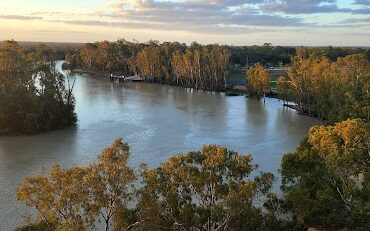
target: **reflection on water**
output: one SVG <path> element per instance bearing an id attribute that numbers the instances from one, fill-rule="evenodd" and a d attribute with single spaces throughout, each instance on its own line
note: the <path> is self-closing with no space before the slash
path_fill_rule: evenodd
<path id="1" fill-rule="evenodd" d="M 20 223 L 24 208 L 15 202 L 14 190 L 24 177 L 37 174 L 42 166 L 48 166 L 55 161 L 64 166 L 70 166 L 74 164 L 86 164 L 95 160 L 96 154 L 112 142 L 114 138 L 121 137 L 130 144 L 132 156 L 129 163 L 134 167 L 141 163 L 146 163 L 152 167 L 157 165 L 175 153 L 196 150 L 203 144 L 220 144 L 243 153 L 252 153 L 255 161 L 263 171 L 277 172 L 283 153 L 293 151 L 295 147 L 305 135 L 309 127 L 320 122 L 311 118 L 299 115 L 289 109 L 284 109 L 281 102 L 275 99 L 266 99 L 266 103 L 239 97 L 226 97 L 222 94 L 218 93 L 145 83 L 112 83 L 101 78 L 78 75 L 74 91 L 77 103 L 76 108 L 79 120 L 76 127 L 28 137 L 0 137 L 0 230 L 10 230 Z"/>

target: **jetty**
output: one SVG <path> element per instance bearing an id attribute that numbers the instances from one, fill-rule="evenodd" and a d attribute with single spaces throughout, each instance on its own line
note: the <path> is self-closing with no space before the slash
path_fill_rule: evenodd
<path id="1" fill-rule="evenodd" d="M 119 76 L 111 74 L 108 76 L 109 80 L 113 82 L 118 81 L 119 83 L 127 81 L 142 81 L 144 80 L 142 76 L 142 75 L 125 76 L 123 75 Z"/>

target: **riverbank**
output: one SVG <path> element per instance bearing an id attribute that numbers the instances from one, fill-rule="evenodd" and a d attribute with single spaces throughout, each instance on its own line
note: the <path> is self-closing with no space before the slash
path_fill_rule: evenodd
<path id="1" fill-rule="evenodd" d="M 167 83 L 161 82 L 145 81 L 144 79 L 144 82 L 153 83 L 171 86 L 175 86 L 177 87 L 194 89 L 199 90 L 215 92 L 220 92 L 225 93 L 226 96 L 246 96 L 247 98 L 247 90 L 245 85 L 239 85 L 237 84 L 233 85 L 229 85 L 221 89 L 217 89 L 213 90 L 209 89 L 193 88 L 193 87 L 176 84 Z M 76 69 L 71 73 L 80 74 L 88 74 L 94 76 L 109 76 L 109 73 L 108 73 L 104 71 L 90 70 Z M 266 97 L 269 98 L 280 99 L 276 91 L 277 90 L 271 89 L 269 93 L 266 94 Z M 283 104 L 283 106 L 295 110 L 300 114 L 302 114 L 299 110 L 298 105 L 292 104 Z M 116 74 L 119 75 L 122 73 L 116 72 L 112 72 L 112 74 Z M 309 116 L 315 118 L 314 116 L 311 116 L 307 114 L 307 116 Z"/>
<path id="2" fill-rule="evenodd" d="M 266 103 L 241 97 L 225 97 L 221 94 L 216 94 L 205 91 L 197 91 L 178 87 L 166 86 L 162 84 L 153 84 L 128 82 L 123 84 L 112 84 L 101 76 L 91 77 L 87 75 L 76 74 L 76 80 L 74 89 L 76 105 L 76 113 L 79 119 L 77 126 L 34 136 L 0 137 L 0 169 L 4 169 L 0 174 L 0 188 L 5 189 L 1 193 L 1 205 L 4 209 L 0 211 L 0 230 L 13 230 L 22 223 L 21 217 L 27 210 L 17 202 L 14 193 L 17 187 L 25 177 L 38 175 L 40 169 L 53 163 L 58 163 L 65 168 L 75 165 L 85 165 L 96 160 L 96 154 L 117 137 L 123 137 L 125 142 L 130 143 L 131 149 L 130 166 L 137 166 L 141 163 L 146 163 L 150 167 L 158 166 L 178 152 L 185 153 L 198 148 L 204 144 L 218 144 L 227 146 L 242 153 L 252 153 L 254 162 L 259 165 L 261 171 L 278 174 L 283 153 L 293 152 L 296 146 L 307 134 L 307 130 L 314 125 L 320 124 L 320 121 L 304 116 L 299 115 L 293 110 L 283 110 L 281 102 L 274 99 L 266 98 Z"/>

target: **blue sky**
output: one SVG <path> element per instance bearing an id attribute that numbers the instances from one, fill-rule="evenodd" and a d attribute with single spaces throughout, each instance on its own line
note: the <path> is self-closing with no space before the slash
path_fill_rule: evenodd
<path id="1" fill-rule="evenodd" d="M 9 39 L 36 41 L 73 42 L 90 42 L 98 40 L 115 40 L 121 38 L 129 40 L 135 39 L 141 41 L 149 40 L 191 42 L 231 44 L 236 45 L 257 45 L 269 42 L 275 45 L 303 45 L 370 46 L 370 0 L 220 0 L 62 0 L 0 0 L 0 40 Z"/>

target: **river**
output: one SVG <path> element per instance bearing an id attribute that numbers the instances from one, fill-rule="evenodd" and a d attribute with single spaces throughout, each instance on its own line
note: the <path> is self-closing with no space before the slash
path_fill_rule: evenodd
<path id="1" fill-rule="evenodd" d="M 33 176 L 39 173 L 42 167 L 47 167 L 52 163 L 58 163 L 65 167 L 75 164 L 85 165 L 95 160 L 98 153 L 107 146 L 117 137 L 122 137 L 131 147 L 130 165 L 137 166 L 141 163 L 145 163 L 152 167 L 157 165 L 176 153 L 197 150 L 204 144 L 217 144 L 224 145 L 233 150 L 253 154 L 254 162 L 260 166 L 260 170 L 277 173 L 283 154 L 292 151 L 305 135 L 310 127 L 321 122 L 310 117 L 299 115 L 293 110 L 282 107 L 282 103 L 276 99 L 267 98 L 265 103 L 240 96 L 236 97 L 228 97 L 221 93 L 194 90 L 177 87 L 145 83 L 112 83 L 104 78 L 77 74 L 74 91 L 76 102 L 76 111 L 79 119 L 77 126 L 33 136 L 0 137 L 0 230 L 12 230 L 21 223 L 22 217 L 27 210 L 24 206 L 16 202 L 14 193 L 18 184 L 27 176 Z"/>

